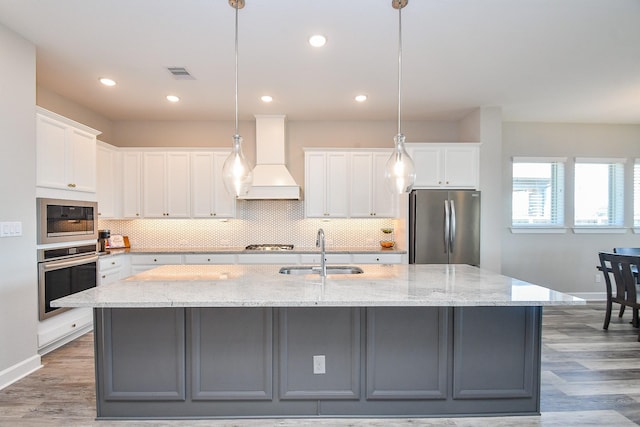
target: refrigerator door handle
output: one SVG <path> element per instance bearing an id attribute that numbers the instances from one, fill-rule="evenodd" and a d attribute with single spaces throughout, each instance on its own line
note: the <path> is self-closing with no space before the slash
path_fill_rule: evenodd
<path id="1" fill-rule="evenodd" d="M 450 228 L 450 216 L 448 200 L 444 200 L 444 221 L 445 219 L 444 226 L 444 251 L 446 254 L 449 250 Z"/>
<path id="2" fill-rule="evenodd" d="M 453 252 L 454 250 L 454 243 L 456 236 L 456 217 L 454 200 L 450 200 L 450 225 L 451 223 L 450 230 L 450 241 L 449 252 Z"/>

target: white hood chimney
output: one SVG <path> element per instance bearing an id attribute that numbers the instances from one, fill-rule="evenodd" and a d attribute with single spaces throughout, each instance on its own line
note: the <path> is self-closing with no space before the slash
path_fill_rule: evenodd
<path id="1" fill-rule="evenodd" d="M 286 135 L 285 128 L 286 115 L 256 115 L 256 165 L 253 171 L 253 181 L 252 186 L 247 195 L 239 197 L 239 199 L 300 199 L 300 189 L 285 165 L 285 139 Z"/>

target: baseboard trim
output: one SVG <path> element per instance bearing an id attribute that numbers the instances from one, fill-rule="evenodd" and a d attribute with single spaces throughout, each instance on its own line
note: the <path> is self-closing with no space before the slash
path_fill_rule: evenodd
<path id="1" fill-rule="evenodd" d="M 16 364 L 0 372 L 0 390 L 1 390 L 34 372 L 42 367 L 40 354 L 37 354 Z"/>
<path id="2" fill-rule="evenodd" d="M 590 302 L 592 301 L 596 302 L 597 301 L 606 301 L 606 292 L 580 292 L 576 293 L 570 293 L 570 295 L 584 299 Z"/>

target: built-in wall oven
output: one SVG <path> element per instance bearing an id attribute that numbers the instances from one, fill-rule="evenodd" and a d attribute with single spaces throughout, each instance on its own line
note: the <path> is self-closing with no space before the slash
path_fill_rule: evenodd
<path id="1" fill-rule="evenodd" d="M 96 243 L 91 244 L 44 249 L 38 249 L 39 320 L 44 320 L 70 309 L 68 308 L 51 307 L 51 301 L 71 294 L 95 287 L 97 283 L 97 269 L 98 257 L 96 249 Z"/>
<path id="2" fill-rule="evenodd" d="M 38 244 L 42 245 L 47 244 L 62 243 L 75 241 L 90 240 L 97 241 L 98 236 L 97 213 L 97 202 L 93 201 L 83 201 L 44 198 L 37 198 L 38 225 Z"/>

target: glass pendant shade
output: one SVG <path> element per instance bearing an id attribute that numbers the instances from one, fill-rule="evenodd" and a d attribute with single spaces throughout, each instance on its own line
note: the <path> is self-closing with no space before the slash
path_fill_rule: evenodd
<path id="1" fill-rule="evenodd" d="M 222 171 L 224 184 L 226 189 L 229 194 L 235 197 L 246 195 L 251 188 L 253 176 L 252 169 L 245 157 L 242 151 L 242 137 L 238 135 L 234 135 L 233 140 L 233 150 L 224 162 Z"/>
<path id="2" fill-rule="evenodd" d="M 389 190 L 395 194 L 407 193 L 411 191 L 415 182 L 416 175 L 414 163 L 405 148 L 405 135 L 399 134 L 394 137 L 395 143 L 395 148 L 385 166 L 385 181 Z"/>

